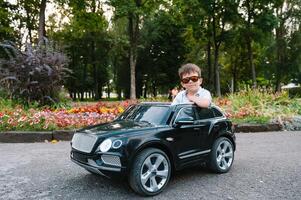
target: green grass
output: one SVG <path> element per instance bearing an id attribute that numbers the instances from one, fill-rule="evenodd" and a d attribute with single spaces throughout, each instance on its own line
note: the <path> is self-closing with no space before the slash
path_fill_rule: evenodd
<path id="1" fill-rule="evenodd" d="M 269 117 L 255 117 L 249 116 L 251 117 L 246 117 L 242 119 L 237 118 L 236 120 L 235 118 L 231 121 L 234 123 L 239 124 L 244 123 L 259 124 L 265 124 L 270 123 L 268 122 L 272 119 Z"/>

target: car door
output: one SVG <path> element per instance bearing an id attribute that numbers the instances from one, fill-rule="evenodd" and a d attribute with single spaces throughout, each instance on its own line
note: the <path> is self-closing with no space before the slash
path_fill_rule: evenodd
<path id="1" fill-rule="evenodd" d="M 210 134 L 210 127 L 214 120 L 214 113 L 212 109 L 210 108 L 203 108 L 197 107 L 196 110 L 196 116 L 197 120 L 195 122 L 195 126 L 199 128 L 200 149 L 202 153 L 208 153 L 211 147 L 211 141 L 210 137 L 212 137 Z"/>
<path id="2" fill-rule="evenodd" d="M 200 146 L 199 129 L 195 127 L 194 123 L 189 125 L 183 125 L 175 129 L 174 138 L 175 136 L 177 155 L 181 162 L 189 162 L 190 160 L 194 160 L 197 157 L 200 150 Z M 186 106 L 188 107 L 184 107 L 180 108 L 175 119 L 175 121 L 182 119 L 193 118 L 193 120 L 196 120 L 196 111 L 194 106 Z"/>

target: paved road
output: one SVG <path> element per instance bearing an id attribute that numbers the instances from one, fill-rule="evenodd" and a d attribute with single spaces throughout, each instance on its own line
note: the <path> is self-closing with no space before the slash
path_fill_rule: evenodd
<path id="1" fill-rule="evenodd" d="M 209 199 L 243 200 L 260 199 L 292 199 L 301 200 L 301 132 L 274 132 L 272 133 L 243 133 L 237 134 L 237 148 L 236 155 L 233 167 L 229 173 L 218 175 L 196 167 L 191 169 L 187 169 L 176 174 L 172 178 L 170 183 L 164 192 L 157 196 L 149 199 L 190 199 Z M 107 199 L 142 199 L 131 191 L 125 182 L 112 181 L 102 177 L 90 174 L 70 161 L 69 158 L 69 152 L 70 146 L 68 142 L 61 142 L 54 144 L 49 143 L 13 144 L 0 143 L 0 200 L 37 199 L 41 200 L 52 199 Z"/>

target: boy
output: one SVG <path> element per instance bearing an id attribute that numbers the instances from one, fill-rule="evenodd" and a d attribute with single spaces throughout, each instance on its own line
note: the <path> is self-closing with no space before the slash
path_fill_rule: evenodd
<path id="1" fill-rule="evenodd" d="M 181 81 L 181 85 L 187 90 L 184 90 L 178 93 L 175 99 L 173 100 L 172 105 L 187 103 L 195 103 L 197 106 L 207 108 L 210 106 L 212 99 L 210 92 L 200 86 L 202 83 L 201 73 L 201 69 L 196 65 L 191 63 L 186 63 L 188 64 L 182 65 L 179 69 L 179 74 Z"/>

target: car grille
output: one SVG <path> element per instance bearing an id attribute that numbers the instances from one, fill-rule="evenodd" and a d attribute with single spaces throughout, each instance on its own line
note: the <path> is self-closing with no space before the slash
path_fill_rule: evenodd
<path id="1" fill-rule="evenodd" d="M 72 139 L 72 147 L 77 150 L 80 151 L 87 153 L 90 153 L 92 150 L 97 140 L 97 137 L 93 135 L 89 134 L 79 133 L 75 133 Z"/>
<path id="2" fill-rule="evenodd" d="M 87 161 L 87 156 L 81 154 L 76 152 L 72 152 L 72 158 L 83 163 L 86 163 Z"/>
<path id="3" fill-rule="evenodd" d="M 110 165 L 121 167 L 121 165 L 120 158 L 118 156 L 110 155 L 102 155 L 101 158 L 104 163 Z"/>

